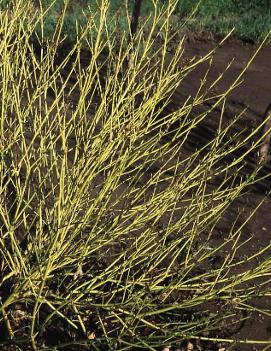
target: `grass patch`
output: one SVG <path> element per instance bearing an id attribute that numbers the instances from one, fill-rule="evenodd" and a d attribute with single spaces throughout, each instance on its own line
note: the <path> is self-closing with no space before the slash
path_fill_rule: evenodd
<path id="1" fill-rule="evenodd" d="M 243 40 L 249 40 L 257 42 L 263 40 L 270 30 L 271 24 L 271 13 L 270 4 L 265 1 L 238 1 L 226 0 L 218 2 L 213 0 L 208 0 L 202 2 L 195 17 L 195 27 L 199 26 L 209 29 L 215 34 L 224 35 L 234 28 L 236 28 L 234 32 L 237 37 Z M 198 2 L 194 1 L 188 2 L 185 0 L 179 2 L 179 11 L 186 16 L 191 12 L 191 6 L 195 6 Z"/>
<path id="2" fill-rule="evenodd" d="M 104 0 L 100 8 L 98 26 L 96 17 L 88 17 L 85 29 L 78 33 L 76 43 L 63 55 L 59 54 L 65 17 L 63 13 L 50 40 L 44 36 L 38 57 L 31 42 L 38 23 L 43 34 L 45 14 L 33 11 L 31 3 L 19 2 L 12 11 L 0 13 L 1 44 L 0 48 L 1 106 L 0 135 L 1 145 L 0 210 L 1 220 L 0 247 L 1 265 L 0 288 L 1 292 L 0 311 L 1 344 L 7 346 L 16 345 L 17 349 L 72 349 L 90 347 L 94 350 L 124 350 L 141 349 L 154 350 L 170 343 L 180 344 L 189 340 L 221 341 L 215 332 L 240 322 L 240 310 L 251 311 L 250 301 L 253 297 L 265 295 L 270 272 L 270 259 L 264 256 L 269 247 L 261 248 L 250 257 L 238 256 L 239 249 L 248 243 L 241 237 L 242 229 L 253 213 L 241 224 L 237 221 L 216 241 L 218 225 L 229 207 L 254 181 L 258 169 L 240 179 L 237 172 L 243 165 L 244 154 L 225 163 L 226 158 L 245 145 L 251 150 L 258 146 L 250 143 L 256 131 L 245 138 L 228 137 L 231 125 L 223 127 L 223 113 L 228 93 L 240 82 L 241 75 L 230 89 L 222 94 L 204 93 L 204 81 L 196 95 L 172 113 L 161 114 L 181 80 L 201 62 L 211 60 L 212 52 L 200 59 L 180 65 L 183 48 L 182 40 L 171 57 L 167 57 L 167 48 L 172 39 L 169 34 L 170 18 L 175 9 L 173 2 L 166 13 L 157 12 L 151 31 L 139 30 L 132 47 L 123 36 L 116 40 L 118 28 L 108 27 L 108 6 Z M 184 146 L 191 133 L 217 106 L 221 107 L 221 124 L 212 140 L 189 156 L 184 155 Z M 197 114 L 194 109 L 208 101 L 214 101 L 207 111 Z M 164 30 L 162 38 L 155 30 L 158 21 Z M 259 343 L 267 341 L 242 340 L 243 343 Z M 216 314 L 217 305 L 224 309 L 222 314 Z M 222 257 L 222 261 L 214 262 L 216 253 Z M 224 340 L 230 343 L 236 342 L 229 337 Z"/>
<path id="3" fill-rule="evenodd" d="M 239 1 L 227 0 L 220 1 L 212 0 L 201 1 L 195 0 L 177 0 L 176 7 L 170 22 L 173 32 L 178 30 L 187 32 L 188 30 L 197 36 L 197 33 L 202 33 L 202 29 L 210 31 L 215 35 L 222 37 L 234 28 L 234 35 L 243 40 L 247 40 L 255 42 L 261 42 L 269 32 L 271 25 L 271 12 L 269 2 L 264 0 L 251 1 L 243 0 Z M 75 43 L 76 39 L 76 25 L 81 26 L 85 26 L 87 22 L 85 15 L 94 17 L 94 13 L 98 13 L 101 1 L 94 2 L 89 0 L 74 0 L 69 2 L 67 9 L 63 27 L 63 33 L 67 34 L 71 42 Z M 109 0 L 108 18 L 112 21 L 111 28 L 115 27 L 116 21 L 120 33 L 128 30 L 127 12 L 132 13 L 133 1 L 129 0 L 125 2 L 118 0 Z M 54 32 L 57 21 L 65 2 L 64 0 L 55 2 L 51 0 L 33 1 L 34 6 L 39 9 L 40 5 L 44 8 L 50 8 L 44 20 L 44 31 L 47 36 L 51 36 Z M 149 1 L 143 1 L 141 15 L 143 23 L 154 11 L 155 7 L 160 8 L 168 6 L 166 1 L 159 0 L 155 2 Z M 3 9 L 9 7 L 9 2 L 2 0 L 0 5 Z M 196 9 L 193 16 L 190 14 Z"/>

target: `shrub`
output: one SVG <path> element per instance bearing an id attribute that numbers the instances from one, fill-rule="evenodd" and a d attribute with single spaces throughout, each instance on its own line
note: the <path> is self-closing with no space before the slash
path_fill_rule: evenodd
<path id="1" fill-rule="evenodd" d="M 19 350 L 30 346 L 34 349 L 83 347 L 88 344 L 93 349 L 126 350 L 136 348 L 153 350 L 162 345 L 189 339 L 212 340 L 212 332 L 240 320 L 238 309 L 249 309 L 249 298 L 265 292 L 265 283 L 270 273 L 270 259 L 261 258 L 265 248 L 250 257 L 238 257 L 238 249 L 245 244 L 240 234 L 244 225 L 233 224 L 214 247 L 214 240 L 218 224 L 231 204 L 254 180 L 256 171 L 240 179 L 232 170 L 241 168 L 244 154 L 225 164 L 225 158 L 249 143 L 253 135 L 242 138 L 227 138 L 231 126 L 222 127 L 223 113 L 227 95 L 239 83 L 238 79 L 229 90 L 221 95 L 203 94 L 203 87 L 175 111 L 165 113 L 167 104 L 176 88 L 188 73 L 204 60 L 209 61 L 212 55 L 180 65 L 183 48 L 182 40 L 171 57 L 167 55 L 167 48 L 173 38 L 168 35 L 169 18 L 174 9 L 174 2 L 167 13 L 157 12 L 149 35 L 140 29 L 133 43 L 128 44 L 124 35 L 116 41 L 115 31 L 108 31 L 107 4 L 104 0 L 100 9 L 98 27 L 96 18 L 86 17 L 87 27 L 77 33 L 77 42 L 61 56 L 59 52 L 64 16 L 60 17 L 52 39 L 44 39 L 38 57 L 31 42 L 37 23 L 43 28 L 45 14 L 36 12 L 29 16 L 30 4 L 21 2 L 13 8 L 11 17 L 6 13 L 0 14 L 2 42 L 0 47 L 1 109 L 0 139 L 1 143 L 0 211 L 1 219 L 0 251 L 1 259 L 1 315 L 2 345 L 15 343 Z M 221 125 L 208 144 L 188 156 L 184 154 L 184 146 L 189 135 L 213 110 L 221 106 Z M 195 111 L 207 101 L 213 101 L 212 106 L 200 114 Z M 257 256 L 259 263 L 248 268 L 243 263 Z M 227 306 L 222 315 L 214 312 L 213 305 Z M 155 31 L 156 23 L 162 21 L 163 37 Z M 258 276 L 262 276 L 260 288 L 254 284 Z M 213 263 L 216 254 L 221 254 L 222 261 Z"/>

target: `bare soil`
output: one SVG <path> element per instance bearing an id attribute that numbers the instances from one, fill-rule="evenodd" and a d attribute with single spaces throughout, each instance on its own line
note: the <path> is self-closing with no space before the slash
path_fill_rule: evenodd
<path id="1" fill-rule="evenodd" d="M 271 164 L 269 163 L 260 171 L 260 176 L 266 176 L 265 179 L 252 186 L 249 191 L 232 204 L 220 222 L 213 240 L 212 245 L 218 245 L 221 241 L 222 234 L 228 232 L 236 218 L 240 226 L 257 206 L 263 201 L 253 218 L 242 229 L 242 241 L 250 239 L 247 244 L 238 249 L 238 257 L 252 256 L 256 252 L 270 244 L 271 222 L 270 214 L 271 200 L 269 194 L 271 183 Z M 229 122 L 246 107 L 246 111 L 235 128 L 244 129 L 244 133 L 248 133 L 255 129 L 262 121 L 263 115 L 271 99 L 271 44 L 264 47 L 244 74 L 244 82 L 229 95 L 225 108 L 224 119 L 225 125 Z M 244 315 L 240 308 L 240 319 L 247 318 L 230 329 L 226 328 L 215 332 L 208 337 L 229 338 L 236 339 L 236 343 L 231 345 L 225 344 L 210 343 L 194 344 L 194 349 L 205 351 L 209 350 L 242 351 L 250 350 L 259 351 L 264 349 L 264 345 L 245 345 L 237 341 L 246 339 L 271 341 L 271 330 L 270 297 L 256 297 L 249 303 L 255 307 L 255 311 Z M 226 72 L 216 88 L 217 93 L 227 90 L 242 71 L 257 48 L 255 45 L 247 44 L 235 39 L 229 39 L 215 51 L 212 64 L 206 78 L 208 86 L 225 70 L 229 62 L 234 59 L 231 66 Z M 192 132 L 185 145 L 185 151 L 186 155 L 192 154 L 196 149 L 208 143 L 214 135 L 217 129 L 221 110 L 217 108 Z M 175 109 L 184 103 L 188 97 L 195 95 L 208 67 L 208 63 L 204 63 L 187 76 L 175 92 L 171 101 L 164 112 Z M 195 56 L 200 57 L 218 45 L 213 41 L 198 40 L 186 42 L 185 57 L 189 59 Z M 258 156 L 254 153 L 248 153 L 242 175 L 251 172 L 256 166 Z M 223 314 L 223 308 L 232 308 L 232 306 L 227 307 L 218 303 L 210 307 L 218 314 Z M 222 261 L 227 252 L 222 252 L 220 256 L 214 257 L 214 265 Z M 256 259 L 242 265 L 242 269 L 248 269 L 257 263 Z M 208 102 L 205 105 L 195 109 L 195 113 L 209 108 Z M 70 93 L 70 99 L 76 101 L 78 92 Z M 237 300 L 239 296 L 233 296 L 233 305 Z M 261 309 L 265 311 L 265 315 L 256 310 Z M 262 257 L 266 257 L 269 253 L 264 253 Z M 172 345 L 172 351 L 178 347 Z M 231 157 L 239 157 L 239 153 Z M 238 152 L 246 152 L 245 149 Z"/>
<path id="2" fill-rule="evenodd" d="M 237 223 L 242 224 L 256 207 L 259 203 L 263 202 L 251 220 L 242 228 L 241 241 L 249 240 L 247 244 L 242 246 L 238 251 L 239 258 L 252 255 L 270 244 L 271 222 L 270 214 L 271 206 L 271 199 L 268 194 L 271 189 L 271 165 L 269 161 L 259 173 L 259 177 L 266 177 L 250 187 L 249 191 L 232 204 L 220 222 L 212 243 L 214 247 L 221 242 L 221 237 L 230 230 L 234 221 L 238 218 Z M 263 120 L 264 113 L 271 100 L 271 45 L 265 45 L 243 75 L 243 82 L 229 94 L 225 107 L 223 122 L 227 126 L 242 110 L 247 109 L 233 129 L 232 133 L 240 131 L 245 135 L 256 129 Z M 206 89 L 224 72 L 223 77 L 215 88 L 217 94 L 225 92 L 242 72 L 257 49 L 256 45 L 248 44 L 230 37 L 225 43 L 217 48 L 214 54 L 211 66 L 206 62 L 200 65 L 185 78 L 174 93 L 171 101 L 165 109 L 164 113 L 174 110 L 184 103 L 189 96 L 193 97 L 198 90 L 201 79 L 206 79 Z M 226 328 L 209 335 L 214 338 L 230 338 L 236 340 L 235 344 L 211 343 L 199 343 L 197 347 L 194 343 L 194 349 L 211 350 L 243 351 L 250 350 L 259 351 L 264 349 L 264 345 L 256 344 L 245 345 L 237 341 L 246 339 L 271 341 L 271 328 L 270 305 L 269 297 L 258 297 L 251 300 L 250 304 L 255 307 L 255 311 L 247 313 L 240 309 L 240 322 L 231 328 Z M 215 135 L 218 126 L 221 109 L 217 108 L 198 126 L 193 130 L 184 146 L 184 153 L 187 157 L 197 149 L 207 144 Z M 203 56 L 218 45 L 217 41 L 195 40 L 196 41 L 186 41 L 184 59 Z M 257 156 L 255 152 L 249 152 L 245 159 L 245 165 L 241 172 L 243 176 L 250 173 L 257 165 Z M 223 314 L 223 309 L 234 307 L 222 305 L 218 303 L 209 307 L 218 314 Z M 194 113 L 202 112 L 210 107 L 211 102 L 194 109 Z M 256 259 L 242 265 L 242 270 L 247 270 L 257 263 Z M 215 257 L 214 264 L 221 262 L 224 258 L 223 253 L 219 256 Z M 232 157 L 238 157 L 243 152 L 247 152 L 246 148 L 237 151 Z M 70 99 L 76 101 L 77 97 L 71 94 Z M 261 309 L 265 311 L 265 315 L 256 310 Z M 171 350 L 176 350 L 177 346 L 172 345 Z M 235 300 L 239 296 L 233 296 L 233 305 Z M 255 141 L 260 133 L 255 133 Z M 231 66 L 227 69 L 228 64 L 232 61 Z M 264 253 L 262 259 L 269 254 Z M 242 272 L 237 270 L 236 274 Z"/>
<path id="3" fill-rule="evenodd" d="M 271 45 L 269 44 L 263 47 L 244 75 L 242 84 L 231 93 L 228 98 L 224 115 L 226 120 L 230 121 L 233 115 L 239 112 L 244 108 L 248 108 L 240 124 L 246 126 L 248 130 L 252 130 L 262 123 L 264 113 L 271 100 Z M 243 212 L 240 219 L 241 223 L 261 200 L 265 200 L 254 216 L 244 228 L 242 232 L 243 238 L 252 238 L 249 244 L 240 249 L 239 255 L 250 254 L 270 244 L 271 222 L 270 214 L 271 206 L 271 198 L 267 194 L 271 189 L 271 182 L 269 177 L 271 169 L 270 160 L 260 174 L 268 176 L 265 180 L 254 186 L 250 193 L 235 201 L 221 222 L 221 232 L 228 231 L 238 213 Z M 227 90 L 242 71 L 256 50 L 258 46 L 249 44 L 230 38 L 221 46 L 216 49 L 207 79 L 209 84 L 217 78 L 226 68 L 229 62 L 233 60 L 231 67 L 226 71 L 217 88 L 218 93 Z M 266 311 L 266 316 L 256 311 L 249 315 L 249 318 L 233 331 L 231 338 L 238 340 L 246 339 L 271 341 L 271 326 L 270 309 L 270 297 L 259 298 L 252 300 L 251 305 Z M 200 80 L 204 75 L 209 65 L 205 63 L 192 72 L 177 90 L 174 95 L 174 104 L 182 103 L 190 95 L 194 95 L 198 88 Z M 187 145 L 188 150 L 196 149 L 196 143 L 201 145 L 207 142 L 208 138 L 216 128 L 217 119 L 214 111 L 197 130 L 193 142 Z M 186 56 L 191 57 L 204 55 L 216 46 L 216 42 L 199 40 L 186 42 Z M 248 350 L 264 350 L 264 345 L 251 344 L 246 346 L 238 343 L 234 345 L 217 345 L 217 349 L 223 347 L 227 350 L 243 351 Z M 247 169 L 256 163 L 257 155 L 251 155 L 247 161 Z M 221 330 L 216 336 L 221 338 L 226 337 L 225 331 Z M 217 305 L 217 314 L 224 313 Z"/>

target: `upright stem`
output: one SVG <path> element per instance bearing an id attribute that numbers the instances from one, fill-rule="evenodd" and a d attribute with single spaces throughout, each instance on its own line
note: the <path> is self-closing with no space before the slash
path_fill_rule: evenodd
<path id="1" fill-rule="evenodd" d="M 263 119 L 265 123 L 262 129 L 262 131 L 263 141 L 259 151 L 260 158 L 259 161 L 260 165 L 265 165 L 269 159 L 269 156 L 268 156 L 270 148 L 271 136 L 271 103 L 270 103 L 267 108 L 264 115 Z"/>
<path id="2" fill-rule="evenodd" d="M 128 47 L 130 44 L 129 52 L 123 63 L 123 71 L 124 71 L 129 67 L 131 66 L 131 54 L 133 50 L 133 42 L 138 26 L 139 19 L 141 6 L 142 0 L 134 0 L 134 3 L 132 15 L 130 25 L 130 30 L 128 40 Z"/>
<path id="3" fill-rule="evenodd" d="M 137 30 L 139 17 L 140 15 L 141 3 L 142 5 L 142 0 L 134 0 L 134 4 L 130 27 L 131 27 L 130 37 L 130 41 L 132 41 L 135 35 Z"/>

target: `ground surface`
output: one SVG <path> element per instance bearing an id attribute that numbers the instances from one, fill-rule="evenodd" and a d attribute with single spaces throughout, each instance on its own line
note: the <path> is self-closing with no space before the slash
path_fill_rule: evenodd
<path id="1" fill-rule="evenodd" d="M 244 82 L 231 94 L 226 107 L 226 114 L 230 115 L 245 107 L 249 107 L 244 118 L 244 122 L 250 128 L 254 128 L 262 121 L 262 117 L 268 104 L 271 102 L 271 44 L 264 46 L 247 71 L 244 76 Z M 271 237 L 271 220 L 270 216 L 271 204 L 271 198 L 265 195 L 266 191 L 270 190 L 271 182 L 267 180 L 263 185 L 255 188 L 252 193 L 235 202 L 229 211 L 227 217 L 223 219 L 222 231 L 230 227 L 240 208 L 244 208 L 244 217 L 262 200 L 265 199 L 265 201 L 253 218 L 244 228 L 242 235 L 253 238 L 249 245 L 243 248 L 248 253 L 252 253 L 255 249 L 269 244 Z M 241 72 L 257 48 L 258 47 L 232 39 L 230 39 L 216 50 L 208 78 L 211 83 L 219 74 L 225 70 L 228 62 L 234 59 L 232 65 L 226 73 L 218 86 L 218 90 L 225 90 Z M 231 336 L 237 339 L 271 340 L 271 318 L 255 312 L 250 319 L 245 322 L 238 331 Z M 175 94 L 176 100 L 181 100 L 190 95 L 195 93 L 199 79 L 206 72 L 207 65 L 203 64 L 202 66 L 193 72 Z M 214 42 L 200 41 L 186 43 L 186 54 L 190 57 L 195 55 L 200 56 L 211 50 L 217 44 Z M 270 298 L 262 298 L 253 302 L 254 306 L 270 311 Z M 255 345 L 243 346 L 245 345 L 232 346 L 232 349 L 240 351 L 251 350 L 262 350 L 265 345 Z M 270 173 L 270 160 L 264 171 L 264 175 Z M 198 130 L 197 138 L 201 138 L 201 131 L 204 133 L 204 129 Z M 223 313 L 218 307 L 218 313 Z M 220 337 L 223 337 L 223 331 L 221 331 Z M 242 249 L 239 254 L 243 255 Z"/>
<path id="2" fill-rule="evenodd" d="M 236 254 L 242 257 L 249 256 L 270 244 L 271 236 L 271 220 L 270 216 L 271 198 L 267 194 L 271 187 L 271 182 L 268 178 L 251 187 L 250 192 L 234 202 L 231 207 L 227 210 L 226 215 L 222 218 L 212 243 L 214 247 L 218 246 L 224 233 L 229 231 L 237 217 L 240 226 L 260 202 L 264 201 L 253 218 L 242 229 L 242 241 L 250 239 L 247 244 L 241 247 Z M 236 126 L 237 129 L 245 126 L 249 132 L 256 128 L 261 123 L 264 112 L 271 99 L 271 86 L 270 82 L 271 72 L 271 45 L 266 45 L 257 56 L 244 75 L 244 82 L 229 95 L 224 113 L 225 117 L 224 121 L 226 125 L 234 116 L 246 108 L 248 109 Z M 230 330 L 226 329 L 209 336 L 215 338 L 247 339 L 255 340 L 255 343 L 246 346 L 239 343 L 235 345 L 223 344 L 200 344 L 194 349 L 203 350 L 224 350 L 229 351 L 264 350 L 264 345 L 257 344 L 257 340 L 271 341 L 271 317 L 267 315 L 270 311 L 270 297 L 252 299 L 249 303 L 256 308 L 266 310 L 266 315 L 255 311 L 245 315 L 240 310 L 240 318 L 247 317 L 245 321 L 239 323 Z M 216 79 L 226 68 L 229 62 L 234 59 L 231 66 L 227 71 L 216 88 L 217 93 L 227 90 L 242 71 L 258 47 L 249 44 L 245 44 L 235 39 L 229 39 L 216 50 L 210 70 L 207 77 L 207 86 Z M 192 132 L 185 146 L 184 153 L 188 156 L 198 147 L 205 145 L 212 138 L 217 128 L 220 113 L 219 109 L 214 111 Z M 200 81 L 208 68 L 208 64 L 204 63 L 186 77 L 173 96 L 173 100 L 166 109 L 173 110 L 186 101 L 187 97 L 196 95 Z M 218 45 L 216 41 L 186 41 L 184 58 L 199 57 L 205 54 Z M 247 156 L 247 164 L 242 173 L 250 172 L 256 165 L 257 154 Z M 261 171 L 261 175 L 266 176 L 271 172 L 271 162 Z M 222 305 L 214 305 L 211 307 L 216 313 L 223 314 Z M 215 258 L 218 263 L 225 258 L 226 251 Z M 241 269 L 248 269 L 257 261 L 251 260 Z M 69 97 L 76 102 L 77 98 L 75 93 Z M 208 108 L 208 103 L 205 107 L 200 105 L 199 109 Z M 176 346 L 172 345 L 171 351 L 175 350 Z"/>
<path id="3" fill-rule="evenodd" d="M 224 233 L 229 231 L 237 217 L 240 225 L 244 222 L 261 201 L 264 201 L 254 216 L 243 228 L 241 234 L 243 241 L 250 239 L 247 244 L 238 249 L 238 255 L 251 257 L 254 253 L 270 244 L 271 240 L 271 220 L 270 216 L 271 198 L 267 194 L 271 187 L 271 180 L 267 178 L 256 186 L 251 187 L 250 192 L 234 202 L 220 222 L 212 243 L 214 247 L 219 244 Z M 225 111 L 225 122 L 230 121 L 233 116 L 247 107 L 246 111 L 237 127 L 246 127 L 250 131 L 257 127 L 262 120 L 266 107 L 271 102 L 271 45 L 267 45 L 261 51 L 244 75 L 244 81 L 228 98 Z M 257 298 L 249 303 L 255 307 L 255 311 L 244 316 L 240 309 L 240 317 L 249 317 L 245 321 L 240 323 L 231 330 L 222 330 L 209 337 L 256 340 L 254 344 L 246 346 L 239 343 L 235 345 L 209 345 L 199 344 L 196 349 L 204 351 L 210 350 L 239 351 L 245 351 L 250 350 L 259 351 L 264 349 L 264 345 L 257 345 L 257 340 L 271 341 L 270 296 L 262 298 Z M 207 79 L 209 83 L 215 80 L 219 74 L 225 70 L 230 60 L 235 59 L 216 88 L 217 92 L 226 90 L 243 70 L 253 54 L 257 47 L 243 43 L 234 39 L 230 39 L 216 50 Z M 194 131 L 185 145 L 186 154 L 192 153 L 197 147 L 206 144 L 216 131 L 220 110 L 214 110 Z M 190 96 L 195 95 L 201 78 L 205 73 L 209 65 L 203 64 L 187 76 L 174 94 L 172 103 L 167 108 L 173 109 L 180 105 Z M 185 49 L 185 58 L 204 55 L 218 44 L 214 42 L 196 40 L 198 41 L 187 41 Z M 256 155 L 248 155 L 247 164 L 243 172 L 249 172 L 256 164 Z M 271 171 L 271 162 L 260 173 L 267 176 Z M 220 264 L 227 252 L 220 252 L 220 256 L 215 257 L 215 261 Z M 223 314 L 220 304 L 211 307 L 216 313 Z M 256 261 L 252 260 L 243 265 L 243 269 L 249 269 Z M 258 309 L 266 310 L 266 316 L 256 311 Z M 76 92 L 73 99 L 77 99 Z M 174 344 L 171 349 L 174 351 Z"/>

